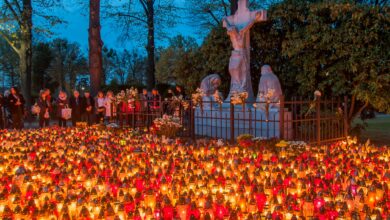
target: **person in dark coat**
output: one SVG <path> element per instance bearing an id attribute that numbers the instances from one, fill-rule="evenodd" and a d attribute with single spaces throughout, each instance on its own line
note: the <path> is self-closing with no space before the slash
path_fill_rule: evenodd
<path id="1" fill-rule="evenodd" d="M 153 89 L 152 92 L 152 96 L 150 98 L 150 107 L 152 111 L 158 111 L 160 108 L 161 96 L 160 96 L 158 91 L 157 89 Z"/>
<path id="2" fill-rule="evenodd" d="M 8 97 L 8 107 L 11 114 L 12 119 L 13 123 L 13 128 L 16 129 L 22 129 L 23 127 L 23 123 L 24 107 L 25 101 L 23 97 L 14 86 L 10 90 L 11 94 Z"/>
<path id="3" fill-rule="evenodd" d="M 53 102 L 53 98 L 52 98 L 50 89 L 47 89 L 47 87 L 44 91 L 46 94 L 46 99 L 50 105 L 49 108 L 49 112 L 53 112 L 53 108 L 52 104 Z"/>
<path id="4" fill-rule="evenodd" d="M 5 103 L 4 96 L 3 98 L 2 94 L 0 94 L 0 129 L 4 129 L 5 125 L 4 127 L 4 121 L 3 117 L 5 116 L 5 108 L 4 110 Z"/>
<path id="5" fill-rule="evenodd" d="M 40 94 L 40 96 L 37 102 L 38 105 L 40 109 L 38 116 L 39 118 L 39 124 L 40 128 L 46 127 L 49 126 L 50 116 L 50 110 L 51 106 L 50 102 L 47 98 L 47 94 L 45 91 L 41 91 Z"/>
<path id="6" fill-rule="evenodd" d="M 70 98 L 69 103 L 70 107 L 72 110 L 72 125 L 75 126 L 76 126 L 77 122 L 79 122 L 81 121 L 81 117 L 84 111 L 83 110 L 83 101 L 81 97 L 80 98 L 80 94 L 76 89 L 73 93 L 73 96 Z"/>
<path id="7" fill-rule="evenodd" d="M 91 96 L 89 91 L 85 91 L 84 93 L 83 104 L 83 114 L 82 118 L 84 122 L 87 122 L 89 126 L 93 124 L 94 116 L 94 108 L 95 104 L 94 100 Z"/>
<path id="8" fill-rule="evenodd" d="M 58 98 L 56 102 L 57 106 L 57 108 L 56 115 L 58 119 L 58 123 L 59 127 L 66 127 L 67 120 L 66 119 L 62 117 L 62 110 L 68 107 L 69 103 L 68 101 L 67 94 L 63 91 L 61 91 L 58 96 Z"/>

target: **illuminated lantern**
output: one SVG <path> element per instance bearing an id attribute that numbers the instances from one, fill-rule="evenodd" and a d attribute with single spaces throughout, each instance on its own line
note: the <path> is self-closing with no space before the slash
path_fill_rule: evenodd
<path id="1" fill-rule="evenodd" d="M 154 192 L 148 192 L 148 194 L 144 196 L 144 203 L 146 207 L 148 207 L 152 209 L 154 209 L 156 205 L 156 198 L 154 194 L 152 193 Z"/>
<path id="2" fill-rule="evenodd" d="M 187 219 L 187 215 L 188 209 L 189 208 L 188 205 L 177 205 L 177 212 L 181 220 L 182 219 Z"/>
<path id="3" fill-rule="evenodd" d="M 248 212 L 247 211 L 247 202 L 245 197 L 243 196 L 241 196 L 241 197 L 238 204 L 239 204 L 240 210 L 244 213 Z"/>
<path id="4" fill-rule="evenodd" d="M 367 203 L 370 208 L 374 208 L 376 200 L 376 192 L 374 191 L 370 191 L 368 194 L 367 199 Z"/>
<path id="5" fill-rule="evenodd" d="M 174 211 L 173 207 L 172 207 L 169 205 L 164 207 L 162 212 L 163 214 L 163 219 L 166 220 L 173 219 L 174 215 Z"/>

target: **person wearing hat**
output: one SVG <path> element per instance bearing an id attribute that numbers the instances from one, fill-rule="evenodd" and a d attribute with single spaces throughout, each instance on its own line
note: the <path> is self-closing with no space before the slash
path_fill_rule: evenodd
<path id="1" fill-rule="evenodd" d="M 83 120 L 85 123 L 86 121 L 89 126 L 93 124 L 94 114 L 94 108 L 95 104 L 94 100 L 91 96 L 89 91 L 85 91 L 84 93 L 83 104 Z"/>

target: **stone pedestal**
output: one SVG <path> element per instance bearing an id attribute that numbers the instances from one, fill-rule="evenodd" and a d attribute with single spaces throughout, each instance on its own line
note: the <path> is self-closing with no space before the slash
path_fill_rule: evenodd
<path id="1" fill-rule="evenodd" d="M 221 106 L 217 105 L 209 106 L 203 109 L 197 108 L 195 111 L 195 135 L 217 138 L 230 139 L 233 134 L 235 138 L 241 134 L 251 134 L 256 137 L 271 138 L 280 138 L 280 109 L 270 109 L 268 114 L 264 111 L 252 107 L 248 105 L 242 106 L 236 105 L 232 112 L 229 105 L 225 104 Z M 284 139 L 289 139 L 292 135 L 292 113 L 285 109 L 284 114 Z"/>

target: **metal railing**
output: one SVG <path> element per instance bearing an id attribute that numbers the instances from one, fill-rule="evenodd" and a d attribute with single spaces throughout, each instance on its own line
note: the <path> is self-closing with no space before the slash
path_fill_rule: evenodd
<path id="1" fill-rule="evenodd" d="M 243 134 L 250 134 L 256 137 L 261 137 L 266 139 L 275 138 L 294 141 L 304 141 L 310 143 L 320 144 L 344 139 L 348 134 L 347 114 L 348 110 L 347 99 L 322 99 L 319 97 L 315 100 L 305 100 L 296 98 L 286 101 L 284 97 L 280 97 L 280 101 L 276 103 L 268 102 L 248 102 L 243 105 L 234 105 L 230 103 L 219 104 L 212 101 L 205 102 L 200 106 L 194 107 L 191 101 L 187 101 L 189 107 L 184 109 L 184 106 L 167 100 L 151 101 L 139 101 L 134 103 L 132 107 L 124 109 L 123 106 L 118 106 L 116 116 L 120 125 L 124 126 L 148 128 L 152 125 L 154 119 L 162 116 L 165 114 L 175 115 L 180 118 L 183 128 L 182 132 L 178 135 L 195 138 L 202 137 L 220 138 L 234 142 L 237 136 Z"/>

